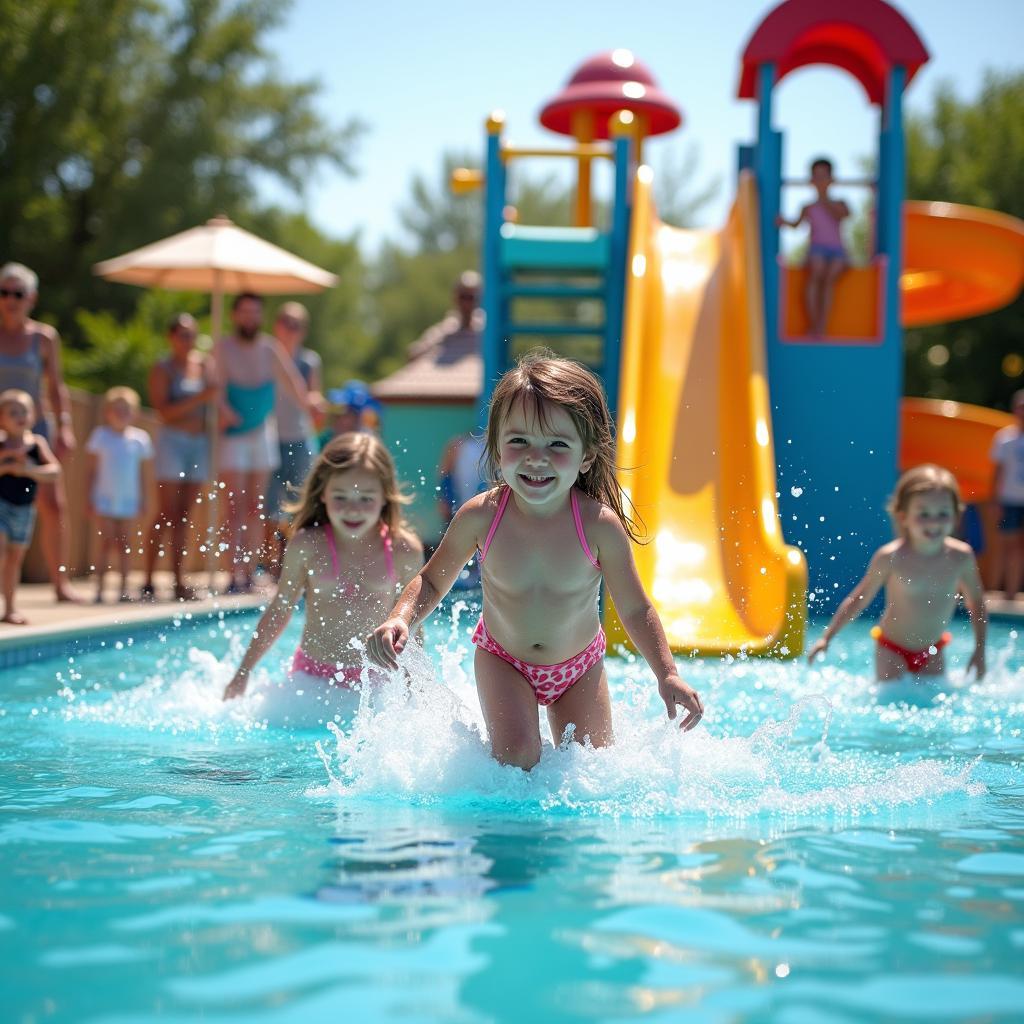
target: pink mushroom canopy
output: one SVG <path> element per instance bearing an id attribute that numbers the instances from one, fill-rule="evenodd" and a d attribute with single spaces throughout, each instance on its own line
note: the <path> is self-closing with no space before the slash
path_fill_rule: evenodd
<path id="1" fill-rule="evenodd" d="M 608 139 L 610 118 L 621 109 L 645 116 L 648 135 L 658 135 L 674 130 L 682 123 L 682 113 L 675 103 L 662 92 L 649 69 L 628 50 L 619 49 L 600 53 L 589 58 L 579 66 L 560 93 L 548 102 L 539 113 L 542 126 L 560 134 L 573 135 L 573 114 L 581 110 L 594 112 L 594 139 Z"/>

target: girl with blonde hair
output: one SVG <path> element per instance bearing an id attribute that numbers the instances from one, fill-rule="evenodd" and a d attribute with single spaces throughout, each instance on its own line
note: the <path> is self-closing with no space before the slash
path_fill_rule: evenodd
<path id="1" fill-rule="evenodd" d="M 360 656 L 349 641 L 362 638 L 389 608 L 395 596 L 422 566 L 423 545 L 401 518 L 403 499 L 392 459 L 382 442 L 371 434 L 347 433 L 332 439 L 319 455 L 303 485 L 298 501 L 289 510 L 293 516 L 276 593 L 258 623 L 242 662 L 224 693 L 225 700 L 244 695 L 253 668 L 281 635 L 301 599 L 305 598 L 306 612 L 302 638 L 292 660 L 291 675 L 297 689 L 310 689 L 326 701 L 325 688 L 351 689 L 361 678 Z"/>

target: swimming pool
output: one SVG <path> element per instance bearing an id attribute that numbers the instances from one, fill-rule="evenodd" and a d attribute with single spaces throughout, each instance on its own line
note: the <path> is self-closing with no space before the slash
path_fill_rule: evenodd
<path id="1" fill-rule="evenodd" d="M 1024 656 L 1014 629 L 993 625 L 990 678 L 918 706 L 881 705 L 870 695 L 867 623 L 841 633 L 824 669 L 743 659 L 685 664 L 708 709 L 705 726 L 685 736 L 664 722 L 651 678 L 627 658 L 610 662 L 618 745 L 609 751 L 548 747 L 531 775 L 494 765 L 485 750 L 465 652 L 473 615 L 460 606 L 456 622 L 441 620 L 427 632 L 430 682 L 417 681 L 410 699 L 389 686 L 338 735 L 262 724 L 258 699 L 224 709 L 218 699 L 255 621 L 253 614 L 123 639 L 119 647 L 6 671 L 0 714 L 3 1020 L 23 1022 L 409 1022 L 1019 1020 L 1024 1012 L 1024 774 Z M 299 635 L 295 622 L 265 664 L 274 678 Z M 967 625 L 956 623 L 952 682 L 970 652 Z"/>

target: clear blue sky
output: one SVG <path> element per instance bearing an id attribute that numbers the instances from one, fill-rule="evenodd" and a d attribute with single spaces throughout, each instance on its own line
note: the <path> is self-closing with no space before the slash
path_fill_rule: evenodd
<path id="1" fill-rule="evenodd" d="M 396 212 L 416 171 L 436 180 L 443 150 L 482 151 L 484 118 L 492 108 L 506 110 L 509 139 L 522 143 L 559 141 L 539 126 L 536 113 L 588 55 L 617 47 L 629 48 L 651 69 L 663 90 L 684 109 L 683 129 L 650 143 L 646 158 L 657 168 L 661 160 L 679 158 L 688 143 L 698 146 L 697 183 L 722 176 L 718 197 L 703 210 L 702 220 L 712 225 L 724 216 L 730 197 L 736 144 L 753 137 L 754 104 L 735 99 L 740 53 L 750 33 L 774 4 L 756 0 L 721 0 L 716 4 L 687 0 L 633 0 L 628 13 L 622 0 L 522 0 L 502 5 L 451 0 L 443 5 L 412 0 L 379 0 L 374 4 L 320 0 L 296 0 L 273 39 L 282 65 L 293 78 L 316 77 L 323 86 L 319 109 L 334 124 L 356 114 L 370 124 L 354 158 L 360 172 L 355 180 L 324 170 L 300 201 L 267 184 L 266 197 L 292 206 L 301 205 L 320 228 L 342 238 L 358 231 L 369 247 L 400 233 Z M 939 81 L 948 79 L 963 97 L 976 94 L 986 69 L 1013 70 L 1024 67 L 1024 0 L 902 0 L 896 5 L 918 31 L 932 57 L 908 90 L 907 109 L 926 109 Z M 786 131 L 786 174 L 802 174 L 811 155 L 831 154 L 840 175 L 858 173 L 857 158 L 873 152 L 877 118 L 857 83 L 836 70 L 809 68 L 787 78 L 777 91 L 776 126 Z"/>

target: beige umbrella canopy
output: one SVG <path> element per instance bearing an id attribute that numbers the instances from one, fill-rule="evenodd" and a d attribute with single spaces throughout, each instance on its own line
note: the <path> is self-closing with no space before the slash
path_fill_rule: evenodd
<path id="1" fill-rule="evenodd" d="M 207 291 L 234 294 L 245 291 L 260 293 L 289 294 L 319 292 L 337 284 L 336 276 L 238 227 L 225 216 L 217 216 L 200 226 L 95 265 L 94 272 L 105 279 L 134 285 L 180 291 Z"/>

